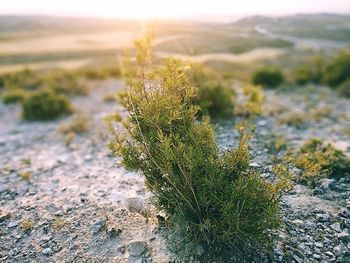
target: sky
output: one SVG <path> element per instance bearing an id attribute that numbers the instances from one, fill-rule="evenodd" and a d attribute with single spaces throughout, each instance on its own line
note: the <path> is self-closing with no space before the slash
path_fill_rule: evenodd
<path id="1" fill-rule="evenodd" d="M 320 12 L 335 13 L 350 13 L 350 0 L 213 0 L 120 0 L 0 0 L 0 14 L 32 14 L 47 15 L 70 16 L 120 17 L 125 18 L 176 18 L 196 16 L 239 16 L 256 14 L 275 15 L 281 15 L 299 13 L 316 13 Z"/>

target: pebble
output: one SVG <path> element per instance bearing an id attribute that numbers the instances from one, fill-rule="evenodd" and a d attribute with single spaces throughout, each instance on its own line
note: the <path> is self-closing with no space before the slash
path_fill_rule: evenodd
<path id="1" fill-rule="evenodd" d="M 316 214 L 316 218 L 318 222 L 326 222 L 330 221 L 330 216 L 327 214 Z"/>
<path id="2" fill-rule="evenodd" d="M 83 157 L 85 161 L 91 161 L 93 159 L 92 155 L 88 154 Z"/>
<path id="3" fill-rule="evenodd" d="M 58 210 L 55 214 L 55 216 L 63 216 L 63 212 L 60 210 Z"/>
<path id="4" fill-rule="evenodd" d="M 324 245 L 323 244 L 319 242 L 315 242 L 314 245 L 319 248 L 323 248 Z"/>
<path id="5" fill-rule="evenodd" d="M 261 165 L 255 162 L 253 162 L 248 165 L 253 168 L 257 168 L 261 167 Z"/>
<path id="6" fill-rule="evenodd" d="M 342 232 L 338 234 L 338 239 L 342 240 L 343 241 L 348 241 L 350 236 L 350 234 L 347 233 L 343 231 L 344 232 Z"/>
<path id="7" fill-rule="evenodd" d="M 195 250 L 195 255 L 196 255 L 200 256 L 205 252 L 203 247 L 200 245 L 198 245 Z"/>
<path id="8" fill-rule="evenodd" d="M 5 212 L 0 210 L 0 223 L 10 218 L 10 213 Z"/>
<path id="9" fill-rule="evenodd" d="M 135 240 L 137 241 L 132 241 L 127 244 L 127 250 L 130 255 L 136 257 L 141 256 L 142 253 L 146 250 L 147 246 L 147 245 L 145 241 L 141 241 Z"/>
<path id="10" fill-rule="evenodd" d="M 132 198 L 127 198 L 125 201 L 127 209 L 131 212 L 134 212 L 143 214 L 147 214 L 149 210 L 149 208 L 144 199 L 137 197 L 130 197 Z"/>
<path id="11" fill-rule="evenodd" d="M 91 228 L 93 234 L 96 234 L 101 231 L 106 224 L 106 223 L 105 219 L 99 219 L 94 223 L 93 224 Z"/>
<path id="12" fill-rule="evenodd" d="M 328 251 L 326 252 L 325 253 L 325 254 L 331 257 L 334 257 L 334 254 L 332 252 Z"/>
<path id="13" fill-rule="evenodd" d="M 333 251 L 336 256 L 339 257 L 343 255 L 344 255 L 345 251 L 345 248 L 341 245 L 337 245 L 339 246 L 334 247 Z"/>
<path id="14" fill-rule="evenodd" d="M 330 228 L 339 233 L 340 231 L 341 233 L 341 227 L 339 222 L 335 223 L 331 225 L 330 224 Z"/>
<path id="15" fill-rule="evenodd" d="M 298 219 L 294 220 L 293 219 L 292 223 L 297 226 L 301 226 L 305 224 L 304 223 L 302 220 Z"/>
<path id="16" fill-rule="evenodd" d="M 18 222 L 17 222 L 13 221 L 15 222 L 10 222 L 8 225 L 9 228 L 14 228 L 18 226 Z"/>
<path id="17" fill-rule="evenodd" d="M 43 248 L 42 254 L 46 256 L 52 255 L 53 254 L 53 250 L 49 247 L 44 249 Z"/>
<path id="18" fill-rule="evenodd" d="M 334 188 L 334 186 L 336 182 L 334 179 L 332 179 L 326 178 L 322 180 L 320 185 L 320 189 L 321 188 L 326 191 Z"/>

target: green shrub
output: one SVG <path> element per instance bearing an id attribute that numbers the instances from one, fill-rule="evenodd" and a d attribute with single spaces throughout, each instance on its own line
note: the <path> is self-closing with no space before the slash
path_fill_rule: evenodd
<path id="1" fill-rule="evenodd" d="M 86 87 L 79 79 L 79 75 L 75 73 L 62 70 L 44 71 L 33 71 L 26 69 L 21 71 L 7 74 L 2 77 L 4 85 L 5 90 L 21 90 L 30 91 L 42 89 L 42 88 L 49 89 L 57 93 L 68 95 L 85 95 L 89 92 Z"/>
<path id="2" fill-rule="evenodd" d="M 296 69 L 294 73 L 293 74 L 293 78 L 295 83 L 299 85 L 304 85 L 309 83 L 312 82 L 313 78 L 313 74 L 310 68 L 306 67 L 303 67 Z"/>
<path id="3" fill-rule="evenodd" d="M 304 85 L 308 83 L 313 83 L 318 84 L 322 82 L 323 75 L 325 71 L 325 66 L 326 64 L 323 57 L 318 56 L 313 58 L 312 57 L 311 61 L 301 62 L 303 65 L 299 67 L 292 72 L 292 77 L 295 83 L 299 85 Z"/>
<path id="4" fill-rule="evenodd" d="M 304 172 L 300 179 L 304 183 L 312 186 L 316 186 L 320 179 L 328 177 L 338 178 L 350 174 L 350 159 L 341 151 L 336 149 L 330 144 L 324 144 L 321 140 L 317 139 L 310 139 L 297 151 L 289 153 L 286 157 L 286 159 L 293 163 L 293 164 Z"/>
<path id="5" fill-rule="evenodd" d="M 51 91 L 47 90 L 43 90 L 34 93 L 29 96 L 23 101 L 22 106 L 22 115 L 24 119 L 29 120 L 42 120 L 42 121 L 55 119 L 63 115 L 67 114 L 71 112 L 71 105 L 69 100 L 65 96 L 57 94 Z"/>
<path id="6" fill-rule="evenodd" d="M 350 98 L 350 76 L 349 79 L 343 83 L 338 87 L 338 90 L 339 94 L 345 97 Z"/>
<path id="7" fill-rule="evenodd" d="M 297 112 L 292 112 L 287 115 L 281 117 L 279 120 L 281 124 L 285 124 L 289 126 L 293 126 L 299 129 L 303 127 L 303 126 L 306 121 L 304 114 Z"/>
<path id="8" fill-rule="evenodd" d="M 53 91 L 53 92 L 66 95 L 86 95 L 88 92 L 87 87 L 80 81 L 79 80 L 77 75 L 71 72 L 62 71 L 58 71 L 56 72 L 48 73 L 48 74 L 44 76 L 42 86 Z"/>
<path id="9" fill-rule="evenodd" d="M 245 95 L 245 99 L 243 103 L 237 106 L 235 112 L 237 115 L 241 115 L 245 116 L 250 117 L 256 116 L 261 114 L 263 110 L 263 106 L 264 100 L 265 98 L 262 90 L 260 86 L 257 86 L 247 85 L 243 87 L 243 94 Z"/>
<path id="10" fill-rule="evenodd" d="M 42 83 L 41 75 L 31 70 L 26 68 L 26 69 L 17 72 L 11 73 L 6 74 L 3 78 L 4 86 L 5 89 L 16 89 L 33 90 L 37 89 Z"/>
<path id="11" fill-rule="evenodd" d="M 234 109 L 235 105 L 235 94 L 234 90 L 224 84 L 224 83 L 215 72 L 198 64 L 190 64 L 190 70 L 186 71 L 186 73 L 190 73 L 190 78 L 194 86 L 197 87 L 196 95 L 192 98 L 192 102 L 200 107 L 199 114 L 202 115 L 208 115 L 212 117 L 227 117 L 233 114 Z"/>
<path id="12" fill-rule="evenodd" d="M 281 70 L 280 70 L 276 68 L 262 68 L 257 70 L 253 73 L 252 80 L 253 84 L 256 85 L 260 85 L 264 87 L 268 87 L 273 88 L 278 86 L 284 82 L 284 76 Z"/>
<path id="13" fill-rule="evenodd" d="M 97 68 L 85 68 L 78 70 L 78 74 L 84 78 L 91 80 L 102 80 L 110 78 L 117 78 L 121 77 L 121 72 L 119 68 L 110 66 L 111 67 Z"/>
<path id="14" fill-rule="evenodd" d="M 28 93 L 24 91 L 19 89 L 12 89 L 4 91 L 3 96 L 2 94 L 2 99 L 5 104 L 12 104 L 16 103 L 21 102 L 26 98 L 27 94 Z"/>
<path id="15" fill-rule="evenodd" d="M 350 73 L 350 53 L 342 53 L 338 55 L 338 56 L 334 61 L 327 66 L 325 72 L 324 76 L 324 80 L 329 86 L 333 87 L 337 87 L 348 79 L 349 79 Z"/>
<path id="16" fill-rule="evenodd" d="M 86 116 L 82 114 L 79 114 L 72 119 L 71 120 L 64 123 L 59 127 L 59 131 L 64 135 L 67 135 L 71 133 L 77 134 L 81 134 L 87 131 L 88 130 L 90 125 L 87 116 Z"/>
<path id="17" fill-rule="evenodd" d="M 268 230 L 275 228 L 279 222 L 279 201 L 282 194 L 291 187 L 287 178 L 290 174 L 284 169 L 277 169 L 281 179 L 274 183 L 266 181 L 256 172 L 249 169 L 250 159 L 246 136 L 241 137 L 239 147 L 221 154 L 216 144 L 213 129 L 206 118 L 201 122 L 197 121 L 198 106 L 192 103 L 196 90 L 186 68 L 178 61 L 169 59 L 168 63 L 149 78 L 141 71 L 138 78 L 128 80 L 128 92 L 121 96 L 121 102 L 129 114 L 128 119 L 122 121 L 125 133 L 119 131 L 114 133 L 116 141 L 113 145 L 116 152 L 121 155 L 127 168 L 139 170 L 144 174 L 146 186 L 153 192 L 155 206 L 169 216 L 167 238 L 174 237 L 187 248 L 201 245 L 204 249 L 204 254 L 198 257 L 203 261 L 218 260 L 227 261 L 236 251 L 246 251 L 251 247 L 268 248 L 271 240 Z M 181 262 L 187 262 L 194 253 L 191 249 L 187 254 L 184 248 Z M 144 62 L 141 54 L 139 61 L 142 69 Z M 176 235 L 170 235 L 171 231 L 176 231 Z M 176 242 L 177 249 L 182 247 Z"/>
<path id="18" fill-rule="evenodd" d="M 207 82 L 198 88 L 196 95 L 193 99 L 193 104 L 200 106 L 200 115 L 208 115 L 212 117 L 226 117 L 232 115 L 234 108 L 234 98 L 235 94 L 233 90 L 224 86 L 220 82 L 214 81 L 210 82 Z"/>

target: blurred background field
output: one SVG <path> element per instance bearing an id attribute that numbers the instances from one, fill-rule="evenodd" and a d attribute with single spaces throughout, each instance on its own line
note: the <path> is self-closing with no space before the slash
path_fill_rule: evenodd
<path id="1" fill-rule="evenodd" d="M 170 56 L 194 60 L 232 71 L 237 68 L 237 64 L 250 64 L 250 68 L 267 63 L 289 68 L 300 63 L 304 63 L 314 56 L 325 56 L 326 58 L 334 56 L 339 49 L 347 49 L 350 45 L 350 17 L 345 15 L 318 14 L 320 15 L 297 15 L 282 17 L 251 16 L 228 23 L 169 20 L 161 20 L 156 23 L 157 38 L 153 48 L 154 54 L 160 58 Z M 0 26 L 0 72 L 10 72 L 26 67 L 37 69 L 57 68 L 74 69 L 86 66 L 107 65 L 116 65 L 122 50 L 131 47 L 134 39 L 141 35 L 146 23 L 134 20 L 110 19 L 68 18 L 25 16 L 2 16 Z"/>

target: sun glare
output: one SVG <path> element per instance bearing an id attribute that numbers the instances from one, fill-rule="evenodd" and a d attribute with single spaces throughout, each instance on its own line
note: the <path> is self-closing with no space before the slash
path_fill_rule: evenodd
<path id="1" fill-rule="evenodd" d="M 122 1 L 114 0 L 76 0 L 72 1 L 68 0 L 55 1 L 37 0 L 26 1 L 24 0 L 1 0 L 0 13 L 42 14 L 49 15 L 62 15 L 108 17 L 137 18 L 176 18 L 204 16 L 240 15 L 259 14 L 284 14 L 300 12 L 340 12 L 350 12 L 350 6 L 348 0 L 338 0 L 334 1 L 322 0 L 294 0 L 292 5 L 290 0 L 271 0 L 267 1 L 255 0 L 247 0 L 243 1 L 231 0 L 218 0 L 214 1 L 210 0 L 205 1 L 193 0 L 179 0 L 175 1 L 157 0 L 149 0 L 145 1 L 135 0 Z"/>

